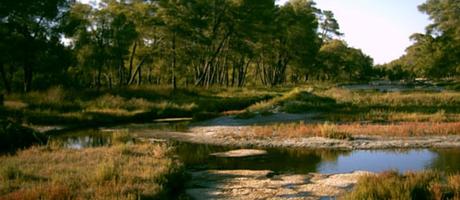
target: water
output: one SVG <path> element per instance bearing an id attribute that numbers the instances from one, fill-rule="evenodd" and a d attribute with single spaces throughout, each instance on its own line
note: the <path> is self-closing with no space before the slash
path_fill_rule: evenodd
<path id="1" fill-rule="evenodd" d="M 308 173 L 312 172 L 325 173 L 345 173 L 360 170 L 376 172 L 380 172 L 390 170 L 396 170 L 401 172 L 410 171 L 417 171 L 429 169 L 433 169 L 448 172 L 460 172 L 460 149 L 423 149 L 401 150 L 355 150 L 351 151 L 290 148 L 273 148 L 263 149 L 268 152 L 266 155 L 242 158 L 220 158 L 209 155 L 213 153 L 238 149 L 241 147 L 202 145 L 179 142 L 169 142 L 176 147 L 178 156 L 189 169 L 196 170 L 214 169 L 219 170 L 233 170 L 237 169 L 258 170 L 271 170 L 278 173 Z M 112 138 L 111 136 L 113 131 L 127 131 L 136 135 L 143 134 L 147 134 L 153 131 L 182 131 L 188 125 L 185 123 L 176 123 L 172 124 L 162 123 L 156 124 L 135 124 L 116 127 L 82 131 L 66 134 L 53 139 L 68 148 L 78 149 L 91 147 L 108 146 L 112 144 Z"/>
<path id="2" fill-rule="evenodd" d="M 308 173 L 312 172 L 325 173 L 346 173 L 361 170 L 375 172 L 380 172 L 390 170 L 396 170 L 401 172 L 412 171 L 418 171 L 430 169 L 448 172 L 460 172 L 460 149 L 423 149 L 401 150 L 355 150 L 351 151 L 337 150 L 286 148 L 273 148 L 265 149 L 269 154 L 262 156 L 244 158 L 219 158 L 208 155 L 212 153 L 238 149 L 237 147 L 224 147 L 205 145 L 201 145 L 182 143 L 176 143 L 179 155 L 189 168 L 198 170 L 205 169 L 233 170 L 238 169 L 261 170 L 271 170 L 280 173 Z"/>

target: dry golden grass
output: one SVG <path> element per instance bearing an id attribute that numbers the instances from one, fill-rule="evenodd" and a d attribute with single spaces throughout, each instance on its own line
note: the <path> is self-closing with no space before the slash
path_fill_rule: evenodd
<path id="1" fill-rule="evenodd" d="M 436 92 L 415 91 L 407 92 L 379 93 L 381 92 L 354 92 L 346 89 L 336 88 L 332 88 L 325 91 L 321 91 L 316 93 L 317 95 L 322 96 L 329 97 L 335 99 L 340 103 L 352 103 L 358 105 L 378 105 L 401 106 L 415 105 L 422 106 L 431 106 L 454 105 L 458 105 L 460 102 L 460 93 L 452 91 Z"/>
<path id="2" fill-rule="evenodd" d="M 23 151 L 14 156 L 0 157 L 0 199 L 127 199 L 150 198 L 165 198 L 164 193 L 168 188 L 169 181 L 181 174 L 181 165 L 169 157 L 170 149 L 164 145 L 118 145 L 120 146 L 79 150 L 57 149 L 38 147 Z"/>
<path id="3" fill-rule="evenodd" d="M 313 137 L 323 137 L 337 139 L 350 139 L 354 136 L 367 135 L 401 137 L 420 136 L 437 136 L 456 135 L 460 134 L 460 122 L 442 123 L 438 123 L 426 122 L 422 123 L 412 122 L 408 122 L 388 124 L 363 124 L 359 123 L 339 124 L 334 124 L 327 122 L 323 124 L 314 124 L 296 123 L 284 124 L 270 125 L 254 126 L 247 129 L 250 129 L 240 136 L 242 137 L 253 138 L 264 138 L 269 137 L 290 138 Z"/>
<path id="4" fill-rule="evenodd" d="M 460 93 L 452 91 L 437 92 L 417 91 L 384 93 L 369 91 L 362 91 L 358 92 L 345 89 L 336 88 L 332 88 L 327 90 L 315 92 L 317 96 L 334 99 L 337 103 L 339 110 L 335 109 L 330 110 L 326 113 L 324 113 L 323 118 L 330 121 L 353 122 L 361 121 L 384 122 L 456 122 L 460 121 Z"/>

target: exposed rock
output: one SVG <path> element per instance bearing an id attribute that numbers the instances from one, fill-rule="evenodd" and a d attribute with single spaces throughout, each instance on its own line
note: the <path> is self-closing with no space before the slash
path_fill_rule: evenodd
<path id="1" fill-rule="evenodd" d="M 242 157 L 258 156 L 267 154 L 268 153 L 264 150 L 250 149 L 238 149 L 240 150 L 235 150 L 224 152 L 215 153 L 211 154 L 212 156 L 221 157 L 235 158 Z"/>
<path id="2" fill-rule="evenodd" d="M 211 170 L 205 171 L 193 172 L 191 181 L 188 184 L 187 194 L 193 198 L 198 200 L 215 199 L 245 199 L 249 200 L 254 199 L 320 199 L 330 197 L 333 199 L 342 195 L 353 187 L 356 183 L 359 177 L 369 172 L 356 172 L 348 174 L 342 174 L 328 175 L 312 173 L 305 175 L 280 175 L 270 176 L 273 172 L 266 170 L 257 171 L 247 170 Z"/>

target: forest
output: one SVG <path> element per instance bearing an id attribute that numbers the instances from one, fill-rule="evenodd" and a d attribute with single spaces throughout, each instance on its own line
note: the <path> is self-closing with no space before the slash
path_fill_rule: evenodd
<path id="1" fill-rule="evenodd" d="M 350 47 L 341 37 L 340 25 L 331 11 L 318 9 L 312 0 L 292 0 L 281 6 L 272 0 L 104 0 L 86 4 L 71 0 L 25 0 L 21 1 L 5 1 L 0 4 L 0 72 L 1 86 L 5 92 L 26 92 L 45 89 L 57 85 L 74 88 L 121 88 L 133 85 L 168 85 L 173 88 L 200 87 L 229 87 L 293 85 L 310 81 L 351 82 L 361 82 L 380 79 L 449 78 L 458 77 L 460 70 L 460 23 L 458 12 L 458 1 L 429 1 L 419 7 L 420 11 L 429 15 L 433 22 L 427 29 L 426 33 L 416 33 L 410 37 L 415 43 L 407 49 L 407 54 L 389 64 L 374 66 L 372 58 L 359 49 Z"/>

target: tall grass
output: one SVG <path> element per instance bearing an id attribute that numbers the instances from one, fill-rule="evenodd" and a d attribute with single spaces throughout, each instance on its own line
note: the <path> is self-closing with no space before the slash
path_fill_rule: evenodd
<path id="1" fill-rule="evenodd" d="M 409 172 L 402 175 L 394 171 L 390 171 L 377 175 L 369 175 L 362 177 L 354 188 L 353 191 L 344 197 L 345 200 L 364 200 L 371 199 L 376 200 L 383 199 L 415 199 L 420 200 L 427 199 L 437 199 L 441 200 L 446 199 L 451 199 L 456 200 L 460 199 L 458 184 L 458 175 L 448 176 L 446 182 L 444 176 L 437 172 L 429 171 L 417 173 Z"/>
<path id="2" fill-rule="evenodd" d="M 78 91 L 59 87 L 55 87 L 45 91 L 39 91 L 26 94 L 15 94 L 7 96 L 8 103 L 4 110 L 11 116 L 15 116 L 29 123 L 38 124 L 82 124 L 86 123 L 93 124 L 127 122 L 133 122 L 150 121 L 157 118 L 180 117 L 196 117 L 201 119 L 207 116 L 214 117 L 225 111 L 237 110 L 241 110 L 259 101 L 271 98 L 276 92 L 268 90 L 238 89 L 231 89 L 213 88 L 206 90 L 194 88 L 173 90 L 172 88 L 164 87 L 150 87 L 126 88 L 115 90 L 108 90 L 98 91 L 88 90 Z"/>
<path id="3" fill-rule="evenodd" d="M 171 149 L 165 145 L 149 145 L 121 145 L 110 147 L 76 150 L 36 147 L 18 153 L 14 156 L 4 156 L 0 158 L 0 199 L 153 199 L 167 199 L 181 185 L 184 177 L 182 165 L 171 158 Z"/>
<path id="4" fill-rule="evenodd" d="M 441 136 L 456 135 L 460 134 L 460 122 L 444 123 L 434 123 L 428 122 L 424 123 L 410 122 L 387 124 L 370 124 L 358 123 L 336 124 L 328 122 L 324 123 L 314 123 L 310 124 L 301 122 L 302 123 L 290 123 L 266 125 L 261 125 L 248 127 L 241 131 L 243 134 L 222 133 L 234 137 L 241 137 L 250 139 L 257 138 L 265 138 L 269 137 L 274 138 L 295 138 L 320 137 L 336 139 L 351 139 L 356 136 L 369 135 L 393 137 L 431 136 Z"/>

